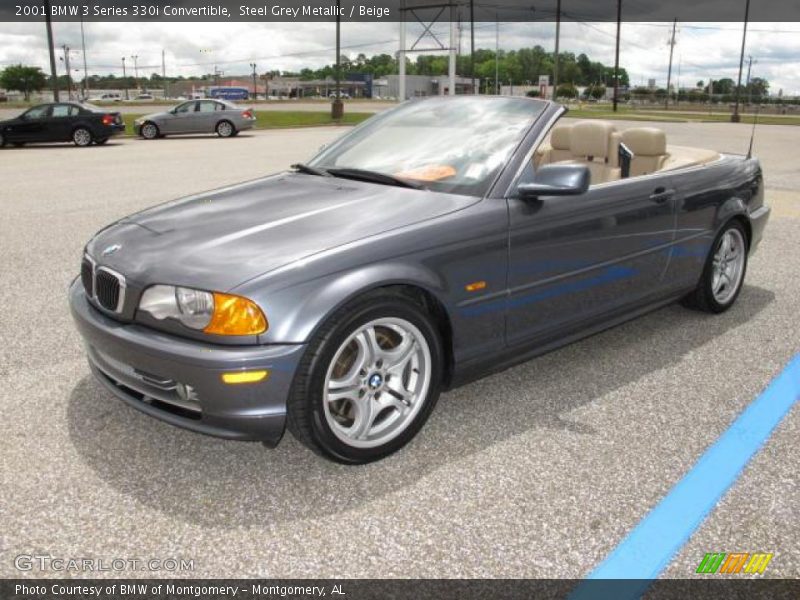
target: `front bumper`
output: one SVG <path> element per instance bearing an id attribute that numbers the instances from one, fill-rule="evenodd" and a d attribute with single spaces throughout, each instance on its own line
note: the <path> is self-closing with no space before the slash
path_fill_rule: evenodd
<path id="1" fill-rule="evenodd" d="M 751 229 L 751 233 L 750 252 L 754 251 L 763 238 L 763 233 L 767 223 L 771 211 L 770 207 L 766 205 L 763 205 L 749 214 Z"/>
<path id="2" fill-rule="evenodd" d="M 122 323 L 109 318 L 89 304 L 80 281 L 76 279 L 70 287 L 69 298 L 72 315 L 86 344 L 89 362 L 93 373 L 108 390 L 134 408 L 168 423 L 200 433 L 229 439 L 261 441 L 273 446 L 279 442 L 285 429 L 287 399 L 294 374 L 305 347 L 301 345 L 226 346 L 202 343 L 173 336 L 133 323 Z M 224 372 L 266 369 L 270 374 L 259 383 L 225 384 L 220 377 Z M 178 394 L 177 383 L 192 386 L 195 395 Z"/>

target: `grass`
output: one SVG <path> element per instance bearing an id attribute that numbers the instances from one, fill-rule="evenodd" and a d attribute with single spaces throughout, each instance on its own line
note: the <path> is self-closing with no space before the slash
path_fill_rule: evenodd
<path id="1" fill-rule="evenodd" d="M 730 113 L 691 112 L 663 111 L 648 109 L 641 109 L 633 110 L 625 106 L 620 106 L 616 113 L 608 106 L 588 107 L 584 106 L 580 108 L 571 108 L 567 115 L 571 117 L 591 119 L 593 118 L 615 120 L 622 120 L 689 123 L 690 122 L 730 122 Z M 757 117 L 759 124 L 768 125 L 800 125 L 800 115 L 776 115 L 762 114 Z M 755 114 L 741 114 L 741 123 L 754 123 Z"/>
<path id="2" fill-rule="evenodd" d="M 255 128 L 262 129 L 292 128 L 337 125 L 355 125 L 372 116 L 373 113 L 346 112 L 341 120 L 335 120 L 331 118 L 330 112 L 292 111 L 271 111 L 255 111 L 256 120 Z M 126 126 L 125 135 L 134 135 L 133 126 L 134 121 L 144 115 L 138 114 L 122 114 Z"/>

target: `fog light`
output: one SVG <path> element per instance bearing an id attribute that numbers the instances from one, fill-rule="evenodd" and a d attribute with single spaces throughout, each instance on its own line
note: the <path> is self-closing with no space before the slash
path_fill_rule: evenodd
<path id="1" fill-rule="evenodd" d="M 194 402 L 198 402 L 199 398 L 194 388 L 191 386 L 181 383 L 177 383 L 176 388 L 176 392 L 180 399 L 184 401 Z"/>
<path id="2" fill-rule="evenodd" d="M 253 383 L 267 379 L 270 371 L 264 370 L 257 370 L 253 371 L 242 371 L 226 373 L 221 374 L 223 382 L 230 384 Z"/>

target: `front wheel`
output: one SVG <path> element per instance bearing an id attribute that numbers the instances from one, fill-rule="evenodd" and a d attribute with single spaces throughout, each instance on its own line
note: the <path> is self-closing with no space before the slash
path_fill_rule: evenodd
<path id="1" fill-rule="evenodd" d="M 147 122 L 141 126 L 140 133 L 141 137 L 147 140 L 153 140 L 159 137 L 160 133 L 158 126 L 151 122 Z"/>
<path id="2" fill-rule="evenodd" d="M 416 435 L 432 411 L 440 393 L 442 354 L 440 337 L 434 322 L 424 309 L 404 297 L 392 294 L 382 294 L 365 298 L 340 310 L 314 336 L 298 369 L 288 403 L 288 425 L 291 432 L 314 451 L 342 463 L 359 464 L 378 460 L 400 449 Z"/>
<path id="3" fill-rule="evenodd" d="M 235 133 L 235 129 L 232 123 L 228 121 L 220 121 L 216 127 L 216 132 L 218 136 L 223 138 L 232 137 Z"/>
<path id="4" fill-rule="evenodd" d="M 747 237 L 742 224 L 737 221 L 731 221 L 724 227 L 715 240 L 708 258 L 700 281 L 697 287 L 685 300 L 685 304 L 707 312 L 722 313 L 733 305 L 741 290 L 746 272 L 748 247 L 746 241 Z"/>
<path id="5" fill-rule="evenodd" d="M 87 128 L 80 127 L 74 130 L 72 137 L 74 144 L 79 147 L 86 147 L 90 145 L 93 140 L 91 132 Z"/>

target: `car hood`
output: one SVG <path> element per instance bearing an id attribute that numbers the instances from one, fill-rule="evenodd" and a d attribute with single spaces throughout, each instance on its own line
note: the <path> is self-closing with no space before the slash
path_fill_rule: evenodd
<path id="1" fill-rule="evenodd" d="M 160 205 L 125 218 L 99 232 L 87 247 L 87 251 L 100 264 L 107 266 L 144 285 L 162 283 L 222 291 L 229 290 L 252 278 L 317 253 L 461 209 L 475 202 L 477 198 L 302 174 L 285 173 L 205 193 Z"/>

